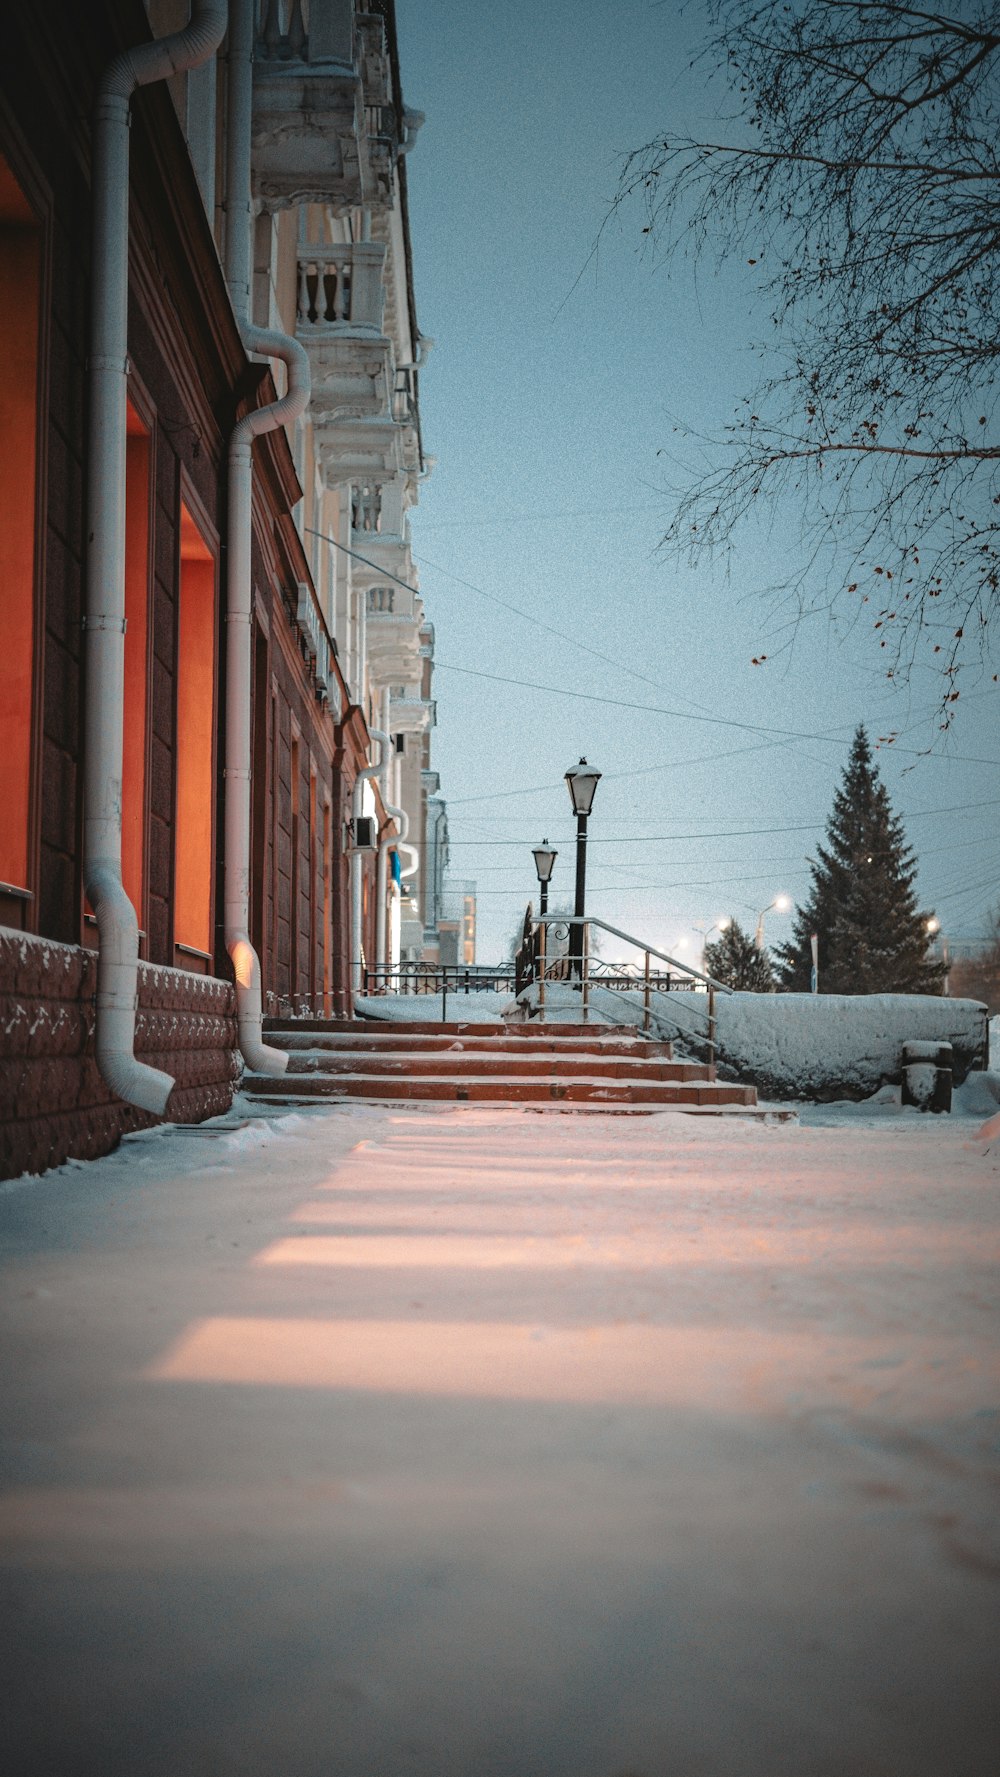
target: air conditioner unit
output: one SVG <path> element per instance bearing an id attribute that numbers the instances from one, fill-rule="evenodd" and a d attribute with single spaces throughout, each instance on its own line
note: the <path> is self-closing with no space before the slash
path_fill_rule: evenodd
<path id="1" fill-rule="evenodd" d="M 353 846 L 355 850 L 365 852 L 372 852 L 377 849 L 378 837 L 376 820 L 369 816 L 358 816 L 352 821 L 352 834 Z"/>

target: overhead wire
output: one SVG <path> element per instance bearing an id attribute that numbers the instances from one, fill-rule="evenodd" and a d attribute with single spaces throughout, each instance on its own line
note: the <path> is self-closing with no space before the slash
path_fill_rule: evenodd
<path id="1" fill-rule="evenodd" d="M 687 712 L 661 706 L 653 706 L 484 672 L 435 659 L 435 670 L 443 670 L 496 683 L 539 691 L 589 703 L 625 709 L 645 714 L 653 714 L 786 739 L 797 739 L 842 746 L 849 743 L 835 735 L 787 729 L 740 721 L 735 719 Z M 1000 760 L 948 754 L 948 759 L 960 762 L 1000 766 Z M 894 752 L 917 756 L 935 757 L 919 749 L 893 747 Z"/>

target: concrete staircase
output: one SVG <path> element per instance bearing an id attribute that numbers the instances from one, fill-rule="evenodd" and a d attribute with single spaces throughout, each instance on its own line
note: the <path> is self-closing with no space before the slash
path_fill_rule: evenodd
<path id="1" fill-rule="evenodd" d="M 756 1106 L 755 1087 L 715 1081 L 708 1066 L 687 1060 L 674 1060 L 670 1043 L 646 1040 L 635 1028 L 538 1023 L 505 1024 L 302 1020 L 276 1018 L 265 1021 L 265 1040 L 289 1053 L 288 1073 L 279 1080 L 248 1073 L 242 1089 L 253 1098 L 271 1103 L 320 1098 L 400 1103 L 421 1100 L 498 1105 L 556 1105 L 562 1108 L 640 1112 L 667 1109 L 705 1113 Z"/>

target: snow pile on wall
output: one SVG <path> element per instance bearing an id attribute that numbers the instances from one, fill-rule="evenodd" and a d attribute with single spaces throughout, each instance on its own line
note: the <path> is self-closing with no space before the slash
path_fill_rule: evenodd
<path id="1" fill-rule="evenodd" d="M 442 994 L 388 994 L 356 997 L 356 1012 L 359 1017 L 398 1022 L 431 1022 L 446 1017 L 449 1023 L 498 1023 L 515 1006 L 514 995 L 491 990 L 447 992 L 442 1008 Z"/>
<path id="2" fill-rule="evenodd" d="M 900 1082 L 902 1044 L 918 1040 L 952 1044 L 956 1085 L 986 1061 L 987 1009 L 978 1002 L 925 995 L 860 995 L 756 994 L 716 994 L 717 1067 L 720 1078 L 752 1082 L 766 1098 L 824 1100 L 866 1098 L 883 1084 Z M 655 1036 L 672 1040 L 679 1050 L 704 1060 L 707 1054 L 707 995 L 687 991 L 650 996 Z M 589 997 L 594 1022 L 643 1026 L 643 994 L 593 987 Z M 582 1016 L 581 996 L 573 986 L 546 987 L 546 1015 L 561 1020 Z M 523 997 L 538 1002 L 534 987 Z"/>
<path id="3" fill-rule="evenodd" d="M 821 1100 L 843 1097 L 864 1098 L 884 1083 L 900 1081 L 902 1046 L 912 1040 L 952 1044 L 955 1082 L 985 1062 L 986 1009 L 976 1002 L 923 995 L 812 996 L 805 994 L 759 995 L 739 993 L 716 998 L 718 1066 L 721 1077 L 751 1077 L 766 1096 L 803 1097 Z"/>

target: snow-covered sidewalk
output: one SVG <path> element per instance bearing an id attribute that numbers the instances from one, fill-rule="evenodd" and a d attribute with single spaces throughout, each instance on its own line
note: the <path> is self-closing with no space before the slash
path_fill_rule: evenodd
<path id="1" fill-rule="evenodd" d="M 996 1269 L 1000 1237 L 1000 1153 L 975 1138 L 976 1122 L 875 1108 L 788 1123 L 471 1110 L 339 1108 L 131 1138 L 108 1160 L 4 1187 L 3 1604 L 9 1771 L 81 1777 L 667 1777 L 992 1777 L 1000 1751 L 995 1661 L 1000 1550 L 995 1507 L 1000 1410 Z"/>

